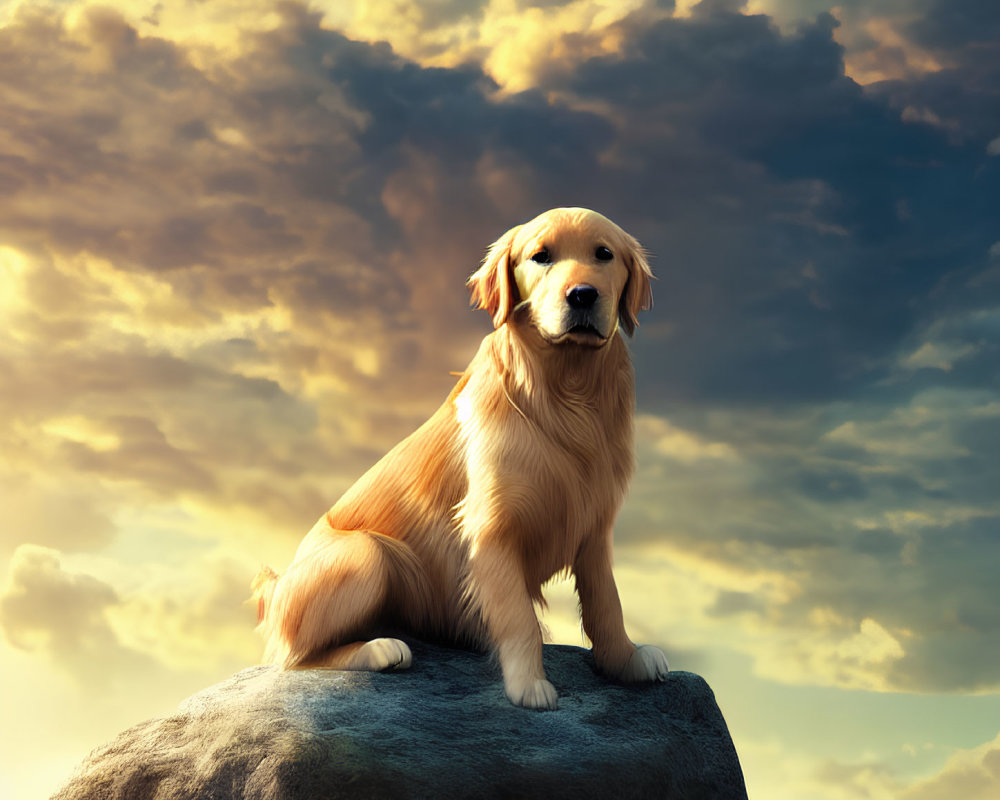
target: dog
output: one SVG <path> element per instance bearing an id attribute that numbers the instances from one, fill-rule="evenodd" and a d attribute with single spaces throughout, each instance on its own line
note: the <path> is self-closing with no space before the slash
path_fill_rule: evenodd
<path id="1" fill-rule="evenodd" d="M 409 647 L 393 633 L 497 653 L 507 698 L 518 707 L 556 709 L 558 693 L 543 672 L 541 628 L 533 604 L 545 604 L 540 587 L 556 574 L 573 573 L 585 632 L 599 671 L 624 683 L 663 680 L 670 669 L 661 649 L 634 645 L 627 636 L 612 567 L 612 527 L 634 468 L 633 424 L 634 375 L 623 334 L 633 335 L 639 311 L 650 308 L 652 271 L 638 241 L 602 215 L 587 209 L 558 207 L 508 231 L 491 246 L 480 268 L 468 280 L 473 304 L 491 314 L 494 327 L 437 413 L 366 472 L 305 536 L 290 567 L 280 577 L 266 566 L 251 584 L 267 644 L 265 659 L 287 668 L 387 670 L 408 668 L 412 658 Z"/>

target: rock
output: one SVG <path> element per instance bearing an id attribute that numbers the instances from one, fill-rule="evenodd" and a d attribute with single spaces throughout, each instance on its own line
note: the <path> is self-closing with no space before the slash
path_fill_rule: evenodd
<path id="1" fill-rule="evenodd" d="M 336 798 L 660 798 L 725 800 L 748 797 L 737 755 L 712 691 L 703 679 L 688 672 L 672 672 L 664 683 L 638 687 L 613 684 L 595 673 L 590 652 L 574 646 L 545 645 L 546 674 L 560 692 L 558 711 L 540 712 L 513 707 L 505 698 L 497 664 L 488 656 L 413 642 L 414 664 L 409 671 L 383 674 L 313 670 L 283 672 L 272 666 L 251 667 L 183 702 L 176 713 L 139 724 L 92 753 L 54 800 L 332 800 Z"/>

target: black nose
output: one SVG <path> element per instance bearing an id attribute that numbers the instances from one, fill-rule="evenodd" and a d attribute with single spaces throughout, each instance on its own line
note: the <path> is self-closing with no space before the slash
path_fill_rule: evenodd
<path id="1" fill-rule="evenodd" d="M 580 284 L 572 288 L 567 292 L 566 297 L 569 306 L 574 309 L 585 310 L 591 309 L 599 296 L 598 290 L 594 287 L 586 284 Z"/>

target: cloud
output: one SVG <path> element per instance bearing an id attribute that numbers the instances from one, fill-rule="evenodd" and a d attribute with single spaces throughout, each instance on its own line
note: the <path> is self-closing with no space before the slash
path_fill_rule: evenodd
<path id="1" fill-rule="evenodd" d="M 857 763 L 844 763 L 832 760 L 828 760 L 814 770 L 814 778 L 823 790 L 837 792 L 837 796 L 852 797 L 895 797 L 900 787 L 900 781 L 894 770 L 882 763 L 873 760 Z"/>
<path id="2" fill-rule="evenodd" d="M 971 750 L 956 753 L 939 773 L 908 788 L 897 796 L 902 800 L 943 800 L 960 797 L 972 800 L 985 800 L 995 796 L 1000 788 L 1000 736 L 993 740 Z"/>
<path id="3" fill-rule="evenodd" d="M 139 496 L 167 501 L 182 496 L 210 498 L 215 502 L 249 501 L 251 493 L 240 487 L 266 465 L 291 483 L 321 454 L 309 440 L 317 425 L 314 411 L 271 378 L 246 375 L 261 364 L 256 345 L 245 347 L 227 337 L 246 329 L 240 322 L 186 321 L 183 313 L 171 319 L 170 308 L 185 306 L 158 282 L 115 278 L 106 264 L 56 260 L 23 260 L 21 277 L 26 289 L 24 305 L 11 315 L 6 342 L 0 337 L 0 360 L 8 365 L 6 386 L 0 405 L 12 426 L 5 438 L 6 460 L 20 472 L 59 475 L 75 492 L 57 491 L 54 496 L 91 495 L 91 502 L 81 502 L 79 536 L 86 537 L 95 497 L 109 507 L 125 485 L 139 488 Z M 227 462 L 245 477 L 220 485 L 216 476 Z M 70 304 L 56 290 L 60 277 L 69 273 L 64 288 L 81 287 Z M 76 333 L 52 347 L 52 337 L 69 325 Z M 29 302 L 51 291 L 57 299 L 52 302 Z M 204 414 L 211 410 L 224 411 L 214 422 Z M 51 520 L 65 518 L 63 511 L 55 510 Z M 306 488 L 300 483 L 290 498 Z M 36 532 L 30 540 L 43 541 Z"/>
<path id="4" fill-rule="evenodd" d="M 102 578 L 90 572 L 64 569 L 60 552 L 34 545 L 22 545 L 14 552 L 0 599 L 0 624 L 6 641 L 16 649 L 40 655 L 64 673 L 84 683 L 95 683 L 107 690 L 112 677 L 131 683 L 163 671 L 200 673 L 231 671 L 258 660 L 260 647 L 252 633 L 254 612 L 246 605 L 251 565 L 233 558 L 210 555 L 191 558 L 184 569 L 152 562 L 130 566 L 104 559 L 81 559 Z"/>
<path id="5" fill-rule="evenodd" d="M 973 353 L 976 349 L 970 344 L 953 345 L 925 342 L 920 347 L 905 358 L 902 363 L 903 367 L 909 369 L 932 368 L 950 372 L 954 362 Z"/>
<path id="6" fill-rule="evenodd" d="M 844 31 L 838 38 L 845 46 L 845 65 L 849 74 L 860 83 L 870 85 L 888 80 L 909 79 L 940 71 L 948 64 L 948 59 L 924 46 L 913 37 L 909 29 L 915 15 L 912 3 L 901 6 L 897 3 L 894 8 L 886 8 L 887 3 L 873 8 L 869 3 L 838 10 L 838 18 L 843 18 Z"/>
<path id="7" fill-rule="evenodd" d="M 890 295 L 871 277 L 886 252 L 946 207 L 963 214 L 960 198 L 926 208 L 906 188 L 922 186 L 927 162 L 949 158 L 947 141 L 891 115 L 845 76 L 833 19 L 825 15 L 785 35 L 764 18 L 724 10 L 677 20 L 645 7 L 623 18 L 595 16 L 562 58 L 550 54 L 534 90 L 501 97 L 486 71 L 469 63 L 446 69 L 421 66 L 383 46 L 358 42 L 323 27 L 319 15 L 286 3 L 273 30 L 245 35 L 236 53 L 206 55 L 134 30 L 105 14 L 73 28 L 80 52 L 64 56 L 67 92 L 82 54 L 105 47 L 140 64 L 126 75 L 100 72 L 104 86 L 86 105 L 109 108 L 103 129 L 75 113 L 58 127 L 97 150 L 93 168 L 80 175 L 76 155 L 48 142 L 31 116 L 24 116 L 18 141 L 24 162 L 61 165 L 54 193 L 27 182 L 9 215 L 11 237 L 34 231 L 71 249 L 96 248 L 119 269 L 167 270 L 162 282 L 198 314 L 271 309 L 296 325 L 299 337 L 314 330 L 317 357 L 331 358 L 330 336 L 362 326 L 382 352 L 398 345 L 402 324 L 422 335 L 408 337 L 409 365 L 430 369 L 428 342 L 456 342 L 453 367 L 460 367 L 474 339 L 462 283 L 487 241 L 541 207 L 573 202 L 599 206 L 635 231 L 658 257 L 657 318 L 671 320 L 669 336 L 685 340 L 686 347 L 662 349 L 654 326 L 636 341 L 639 361 L 655 346 L 657 372 L 676 379 L 652 385 L 664 398 L 681 391 L 699 396 L 795 401 L 849 391 L 882 367 L 913 323 L 913 303 L 937 276 L 910 270 Z M 97 175 L 114 182 L 119 204 L 110 215 L 107 200 L 81 203 Z M 34 41 L 59 41 L 59 19 L 32 20 Z M 866 191 L 845 181 L 858 172 L 841 158 L 865 165 Z M 607 51 L 582 45 L 609 36 L 629 45 Z M 89 98 L 90 86 L 77 79 L 69 109 Z M 160 120 L 164 108 L 184 107 L 184 120 Z M 910 223 L 899 229 L 899 203 L 909 204 Z M 191 145 L 176 165 L 176 135 Z M 50 222 L 33 217 L 28 209 L 45 206 Z M 685 76 L 682 82 L 647 80 L 659 74 Z M 19 26 L 11 25 L 8 44 L 17 47 Z M 878 187 L 899 187 L 894 197 L 879 193 Z M 68 196 L 83 210 L 62 209 Z M 116 167 L 106 152 L 125 158 Z"/>
<path id="8" fill-rule="evenodd" d="M 0 600 L 0 625 L 8 642 L 20 650 L 41 653 L 59 667 L 85 682 L 107 682 L 110 670 L 128 661 L 133 668 L 142 660 L 139 656 L 123 647 L 108 624 L 107 612 L 120 601 L 113 588 L 89 575 L 65 572 L 62 568 L 56 551 L 24 544 L 14 554 Z"/>
<path id="9" fill-rule="evenodd" d="M 57 549 L 84 550 L 103 546 L 114 540 L 118 530 L 113 518 L 113 509 L 108 495 L 99 491 L 89 481 L 70 478 L 63 480 L 45 480 L 37 475 L 29 477 L 22 473 L 2 471 L 0 475 L 0 502 L 5 511 L 3 526 L 0 530 L 0 549 L 6 551 L 18 543 L 28 540 Z"/>
<path id="10" fill-rule="evenodd" d="M 917 39 L 928 46 L 950 50 L 978 44 L 995 44 L 1000 37 L 1000 14 L 995 5 L 985 0 L 956 0 L 950 3 L 943 0 L 933 0 L 923 15 L 912 23 L 911 30 Z"/>
<path id="11" fill-rule="evenodd" d="M 981 0 L 960 0 L 954 3 L 935 0 L 925 4 L 924 13 L 911 16 L 903 30 L 906 38 L 932 55 L 939 63 L 939 68 L 924 74 L 889 80 L 872 88 L 875 96 L 887 98 L 896 109 L 909 109 L 926 119 L 940 119 L 951 132 L 950 137 L 954 142 L 972 144 L 985 150 L 996 134 L 996 120 L 987 100 L 997 79 L 998 66 L 995 53 L 1000 32 L 1000 17 L 994 4 Z M 991 170 L 988 181 L 996 180 L 995 172 Z"/>
<path id="12" fill-rule="evenodd" d="M 253 632 L 256 610 L 247 603 L 249 596 L 248 575 L 252 575 L 257 559 L 210 553 L 192 558 L 180 568 L 150 562 L 137 568 L 139 575 L 127 576 L 119 565 L 95 565 L 118 573 L 116 580 L 121 586 L 122 602 L 110 612 L 109 617 L 118 637 L 129 647 L 149 656 L 169 670 L 184 672 L 214 671 L 223 674 L 260 661 L 261 644 Z"/>
<path id="13" fill-rule="evenodd" d="M 736 460 L 738 456 L 734 449 L 724 442 L 706 442 L 690 432 L 678 429 L 662 418 L 651 415 L 641 414 L 636 419 L 636 436 L 653 447 L 658 454 L 686 463 L 709 459 Z"/>
<path id="14" fill-rule="evenodd" d="M 5 769 L 4 784 L 18 796 L 48 796 L 67 780 L 71 770 L 87 752 L 142 719 L 169 711 L 183 698 L 256 660 L 259 650 L 252 633 L 253 610 L 239 604 L 246 597 L 245 564 L 234 565 L 232 557 L 192 557 L 177 570 L 169 564 L 190 544 L 174 539 L 166 543 L 161 529 L 153 546 L 140 547 L 146 563 L 67 553 L 33 545 L 21 545 L 13 554 L 6 577 L 0 583 L 0 661 L 5 679 L 5 708 L 18 725 L 8 726 L 0 746 L 11 769 Z"/>
<path id="15" fill-rule="evenodd" d="M 842 404 L 819 424 L 812 411 L 775 416 L 753 411 L 688 411 L 669 421 L 640 416 L 639 469 L 618 527 L 620 556 L 657 564 L 658 583 L 649 586 L 650 597 L 683 594 L 694 604 L 662 621 L 661 636 L 669 636 L 685 616 L 699 620 L 695 626 L 725 629 L 730 644 L 753 658 L 758 673 L 785 682 L 898 691 L 988 690 L 998 682 L 992 632 L 997 609 L 986 559 L 994 548 L 989 533 L 1000 516 L 990 485 L 997 480 L 995 408 L 991 393 L 934 390 L 915 397 L 910 405 L 880 409 L 870 403 Z M 652 429 L 701 431 L 693 442 L 712 442 L 714 448 L 739 458 L 691 458 L 690 446 L 671 453 Z"/>
<path id="16" fill-rule="evenodd" d="M 843 50 L 834 38 L 837 22 L 826 14 L 782 32 L 767 17 L 719 12 L 682 19 L 637 13 L 610 26 L 627 45 L 614 52 L 551 64 L 542 80 L 569 103 L 602 110 L 618 124 L 618 135 L 605 156 L 606 176 L 638 235 L 657 257 L 656 316 L 670 320 L 669 330 L 636 339 L 637 360 L 672 380 L 652 382 L 650 392 L 668 401 L 806 402 L 848 393 L 885 373 L 900 342 L 918 323 L 919 300 L 951 269 L 952 257 L 932 260 L 920 255 L 923 236 L 934 237 L 935 248 L 953 247 L 954 258 L 985 269 L 986 230 L 976 231 L 972 249 L 967 220 L 987 194 L 951 196 L 949 209 L 940 207 L 927 179 L 963 173 L 968 156 L 932 125 L 908 123 L 879 96 L 865 91 L 844 74 Z M 963 235 L 950 238 L 943 213 Z"/>

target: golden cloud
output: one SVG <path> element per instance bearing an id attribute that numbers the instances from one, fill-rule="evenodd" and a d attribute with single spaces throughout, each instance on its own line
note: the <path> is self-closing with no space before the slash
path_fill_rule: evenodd
<path id="1" fill-rule="evenodd" d="M 727 461 L 738 461 L 739 457 L 736 450 L 728 443 L 707 441 L 697 435 L 674 426 L 668 420 L 648 414 L 638 414 L 635 421 L 637 439 L 643 443 L 644 447 L 650 447 L 659 455 L 684 463 L 688 463 L 708 459 L 717 459 Z"/>
<path id="2" fill-rule="evenodd" d="M 956 797 L 971 800 L 989 800 L 1000 794 L 1000 734 L 995 739 L 970 750 L 960 751 L 953 755 L 940 773 L 909 788 L 898 795 L 900 800 L 951 800 Z"/>
<path id="3" fill-rule="evenodd" d="M 89 575 L 63 571 L 56 551 L 31 545 L 22 545 L 14 552 L 5 585 L 0 593 L 0 626 L 7 641 L 18 650 L 39 653 L 84 682 L 102 683 L 108 679 L 108 667 L 133 655 L 122 648 L 108 623 L 107 610 L 118 603 L 118 596 L 110 586 Z"/>

